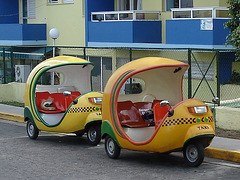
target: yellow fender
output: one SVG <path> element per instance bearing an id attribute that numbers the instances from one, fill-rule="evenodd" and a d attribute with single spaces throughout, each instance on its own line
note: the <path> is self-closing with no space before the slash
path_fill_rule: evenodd
<path id="1" fill-rule="evenodd" d="M 184 144 L 185 144 L 192 140 L 196 138 L 203 138 L 201 139 L 207 138 L 211 138 L 211 139 L 215 136 L 215 132 L 213 128 L 214 127 L 208 124 L 196 124 L 198 125 L 194 125 L 189 128 L 185 136 L 184 140 Z M 209 145 L 210 144 L 203 144 L 205 147 Z"/>
<path id="2" fill-rule="evenodd" d="M 86 119 L 85 125 L 85 129 L 86 129 L 90 126 L 94 124 L 101 124 L 102 123 L 102 119 L 101 112 L 93 112 L 89 114 Z"/>

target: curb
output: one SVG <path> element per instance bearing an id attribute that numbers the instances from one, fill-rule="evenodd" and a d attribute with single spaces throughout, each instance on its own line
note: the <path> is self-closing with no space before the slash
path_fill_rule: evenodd
<path id="1" fill-rule="evenodd" d="M 11 113 L 0 112 L 0 119 L 10 120 L 19 122 L 24 123 L 24 116 L 22 115 L 11 114 Z"/>
<path id="2" fill-rule="evenodd" d="M 219 148 L 211 147 L 209 147 L 205 149 L 205 156 L 217 159 L 220 159 L 229 161 L 236 162 L 240 163 L 240 151 L 232 150 L 223 149 Z"/>

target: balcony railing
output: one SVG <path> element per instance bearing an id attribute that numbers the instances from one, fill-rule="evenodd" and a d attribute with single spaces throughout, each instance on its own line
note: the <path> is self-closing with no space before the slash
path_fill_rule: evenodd
<path id="1" fill-rule="evenodd" d="M 172 19 L 227 19 L 229 18 L 228 11 L 229 9 L 225 7 L 205 7 L 201 8 L 172 8 L 171 11 L 171 15 Z"/>
<path id="2" fill-rule="evenodd" d="M 97 12 L 92 12 L 91 14 L 91 18 L 92 22 L 107 21 L 160 21 L 160 12 L 158 11 L 147 11 L 136 10 L 132 11 L 115 11 Z"/>

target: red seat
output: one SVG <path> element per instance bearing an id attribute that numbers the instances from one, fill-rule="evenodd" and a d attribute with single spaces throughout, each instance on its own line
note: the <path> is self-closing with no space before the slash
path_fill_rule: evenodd
<path id="1" fill-rule="evenodd" d="M 157 103 L 159 103 L 163 100 L 155 100 L 157 99 L 153 100 L 152 107 L 153 110 L 153 106 Z"/>
<path id="2" fill-rule="evenodd" d="M 118 117 L 120 122 L 122 126 L 133 127 L 145 127 L 149 126 L 149 123 L 144 121 L 140 115 L 137 109 L 131 101 L 126 101 L 122 102 L 118 102 L 118 107 L 117 105 L 118 113 Z"/>
<path id="3" fill-rule="evenodd" d="M 153 106 L 154 116 L 155 124 L 155 128 L 159 127 L 158 126 L 162 121 L 164 117 L 168 112 L 169 108 L 169 105 L 166 105 L 162 107 L 160 104 L 161 103 L 155 103 Z"/>
<path id="4" fill-rule="evenodd" d="M 143 119 L 145 118 L 143 117 L 146 112 L 149 112 L 149 110 L 152 111 L 152 106 L 153 106 L 152 104 L 154 103 L 150 102 L 135 102 L 134 105 L 138 110 L 139 113 L 143 120 L 147 121 L 151 126 L 154 126 L 155 125 L 154 120 L 147 119 Z"/>
<path id="5" fill-rule="evenodd" d="M 53 93 L 49 95 L 51 96 L 50 97 L 53 99 L 54 105 L 57 109 L 58 110 L 62 112 L 66 111 L 65 104 L 65 96 L 64 98 L 63 93 Z"/>
<path id="6" fill-rule="evenodd" d="M 36 104 L 38 111 L 45 113 L 58 113 L 65 112 L 74 99 L 75 99 L 82 94 L 81 93 L 76 91 L 77 92 L 72 92 L 72 95 L 70 96 L 64 96 L 63 93 L 54 93 L 50 94 L 49 92 L 36 92 Z M 46 100 L 49 99 L 53 101 L 53 104 L 50 106 L 56 107 L 56 110 L 52 111 L 48 111 L 41 109 L 41 104 L 43 100 Z"/>
<path id="7" fill-rule="evenodd" d="M 36 92 L 36 97 L 35 101 L 36 99 L 36 104 L 38 111 L 41 110 L 41 104 L 43 100 L 49 99 L 50 95 L 50 93 L 48 92 Z"/>

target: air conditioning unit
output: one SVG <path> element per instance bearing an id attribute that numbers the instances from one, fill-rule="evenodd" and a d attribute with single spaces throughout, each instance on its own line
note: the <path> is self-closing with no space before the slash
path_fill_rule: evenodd
<path id="1" fill-rule="evenodd" d="M 15 81 L 18 82 L 25 83 L 27 80 L 28 76 L 30 73 L 30 65 L 15 65 Z"/>

